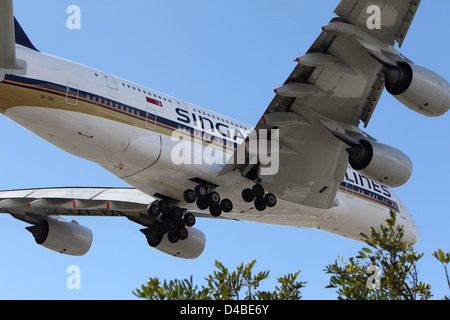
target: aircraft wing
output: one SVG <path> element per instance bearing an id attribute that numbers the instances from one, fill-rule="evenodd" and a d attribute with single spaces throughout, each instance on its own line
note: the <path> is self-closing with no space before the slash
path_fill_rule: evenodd
<path id="1" fill-rule="evenodd" d="M 343 0 L 336 9 L 337 17 L 324 27 L 323 31 L 305 55 L 297 59 L 298 63 L 294 70 L 284 84 L 275 90 L 276 95 L 255 128 L 255 132 L 265 129 L 279 129 L 279 171 L 272 175 L 260 176 L 262 184 L 266 189 L 281 198 L 292 202 L 320 208 L 329 208 L 335 205 L 336 192 L 345 175 L 348 164 L 348 155 L 345 149 L 350 145 L 359 143 L 360 139 L 372 139 L 359 128 L 361 122 L 367 126 L 385 86 L 383 63 L 395 63 L 405 59 L 392 46 L 396 40 L 401 45 L 420 1 L 402 0 L 395 1 L 383 0 Z M 258 167 L 250 164 L 240 165 L 236 154 L 223 169 L 222 175 L 236 168 L 253 180 Z M 381 11 L 382 30 L 370 30 L 367 25 L 367 7 L 373 4 L 378 5 Z"/>
<path id="2" fill-rule="evenodd" d="M 154 221 L 147 213 L 147 207 L 156 199 L 136 189 L 128 188 L 49 188 L 47 189 L 35 189 L 4 191 L 0 191 L 0 213 L 4 213 L 9 214 L 18 219 L 30 223 L 37 223 L 41 220 L 43 216 L 93 216 L 126 217 L 132 221 L 145 226 L 153 225 Z M 212 217 L 204 213 L 189 210 L 197 217 Z"/>
<path id="3" fill-rule="evenodd" d="M 343 0 L 334 12 L 344 21 L 353 24 L 361 29 L 365 28 L 367 33 L 392 46 L 397 42 L 400 48 L 401 47 L 411 24 L 416 13 L 421 0 L 403 1 L 356 0 Z M 368 17 L 374 12 L 369 7 L 376 4 L 381 10 L 381 24 L 379 29 L 366 29 Z"/>

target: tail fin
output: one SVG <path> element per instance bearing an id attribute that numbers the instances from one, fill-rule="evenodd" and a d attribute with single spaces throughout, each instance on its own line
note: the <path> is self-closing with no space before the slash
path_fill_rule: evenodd
<path id="1" fill-rule="evenodd" d="M 16 59 L 16 48 L 15 44 L 16 42 L 31 49 L 36 50 L 13 15 L 13 0 L 0 0 L 0 68 L 11 69 L 22 69 L 24 64 Z"/>
<path id="2" fill-rule="evenodd" d="M 15 39 L 15 43 L 19 44 L 35 51 L 39 51 L 32 43 L 17 20 L 18 19 L 14 18 Z"/>

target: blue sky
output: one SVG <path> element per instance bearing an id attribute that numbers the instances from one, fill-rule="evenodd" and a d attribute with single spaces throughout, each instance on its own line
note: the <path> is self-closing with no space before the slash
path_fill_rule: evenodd
<path id="1" fill-rule="evenodd" d="M 118 1 L 15 0 L 15 14 L 35 46 L 44 52 L 88 65 L 248 123 L 254 125 L 273 98 L 273 90 L 284 82 L 295 66 L 294 59 L 304 54 L 332 17 L 339 0 L 217 1 L 204 0 Z M 322 272 L 326 265 L 335 261 L 338 255 L 348 257 L 356 255 L 362 244 L 320 231 L 214 220 L 199 220 L 196 226 L 204 232 L 207 238 L 206 249 L 201 257 L 192 261 L 179 260 L 149 248 L 137 225 L 124 218 L 76 218 L 78 222 L 92 229 L 94 233 L 94 242 L 89 254 L 79 258 L 60 255 L 34 244 L 34 238 L 24 229 L 25 224 L 7 215 L 0 215 L 0 299 L 135 299 L 131 292 L 152 277 L 157 276 L 161 279 L 187 278 L 192 274 L 199 284 L 213 269 L 214 260 L 219 260 L 232 269 L 242 262 L 258 261 L 254 270 L 270 270 L 272 277 L 262 288 L 270 289 L 279 276 L 301 270 L 300 279 L 309 283 L 302 291 L 304 299 L 336 299 L 334 289 L 324 289 L 330 278 Z M 406 108 L 385 92 L 366 131 L 374 137 L 403 151 L 411 157 L 415 169 L 408 184 L 396 190 L 414 217 L 421 232 L 421 239 L 415 249 L 425 254 L 418 267 L 420 280 L 431 284 L 436 300 L 450 294 L 441 265 L 431 255 L 438 248 L 450 250 L 448 195 L 450 153 L 448 128 L 450 113 L 438 118 L 426 118 Z M 63 152 L 2 116 L 0 120 L 0 138 L 2 150 L 0 177 L 0 190 L 43 187 L 88 186 L 119 187 L 125 184 L 98 166 Z M 438 72 L 446 79 L 450 79 L 448 25 L 449 1 L 423 1 L 401 52 L 416 63 Z M 74 3 L 81 7 L 81 30 L 68 30 L 66 8 Z M 68 290 L 66 268 L 77 264 L 81 270 L 81 290 Z"/>

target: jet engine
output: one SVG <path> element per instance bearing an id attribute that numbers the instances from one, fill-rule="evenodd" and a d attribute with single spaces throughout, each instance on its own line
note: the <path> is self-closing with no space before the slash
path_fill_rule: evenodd
<path id="1" fill-rule="evenodd" d="M 48 217 L 48 218 L 31 227 L 25 228 L 32 233 L 35 238 L 36 243 L 54 251 L 68 255 L 77 256 L 81 256 L 87 253 L 92 245 L 93 235 L 91 230 L 79 224 L 75 221 L 69 221 L 59 217 Z"/>
<path id="2" fill-rule="evenodd" d="M 195 228 L 191 227 L 186 227 L 188 234 L 187 238 L 181 241 L 173 242 L 169 241 L 168 235 L 163 236 L 157 245 L 149 243 L 153 247 L 158 250 L 169 255 L 185 259 L 195 259 L 201 255 L 205 247 L 206 241 L 205 236 L 203 232 Z"/>
<path id="3" fill-rule="evenodd" d="M 446 113 L 450 107 L 450 86 L 448 82 L 439 75 L 423 67 L 403 62 L 400 62 L 396 68 L 390 68 L 385 71 L 386 83 L 386 87 L 387 91 L 403 104 L 409 108 L 417 112 L 430 117 L 440 116 Z"/>
<path id="4" fill-rule="evenodd" d="M 398 187 L 406 183 L 409 179 L 412 173 L 412 163 L 408 156 L 402 152 L 390 146 L 374 141 L 361 140 L 360 144 L 347 149 L 349 156 L 349 162 L 352 168 L 359 171 L 372 180 L 391 187 Z"/>

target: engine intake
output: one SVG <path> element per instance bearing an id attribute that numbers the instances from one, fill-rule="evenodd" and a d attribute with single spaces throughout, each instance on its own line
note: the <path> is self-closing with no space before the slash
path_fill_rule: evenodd
<path id="1" fill-rule="evenodd" d="M 409 108 L 421 114 L 431 117 L 441 116 L 449 110 L 450 106 L 450 86 L 448 82 L 439 75 L 423 67 L 417 65 L 400 62 L 397 68 L 393 68 L 385 70 L 386 86 L 387 91 L 403 104 Z"/>
<path id="2" fill-rule="evenodd" d="M 66 255 L 79 256 L 85 255 L 89 250 L 92 244 L 93 236 L 91 230 L 79 224 L 75 221 L 69 221 L 59 217 L 55 218 L 50 216 L 48 219 L 43 220 L 39 223 L 26 229 L 32 233 L 35 238 L 36 243 L 49 249 Z"/>
<path id="3" fill-rule="evenodd" d="M 361 140 L 359 145 L 347 149 L 349 156 L 349 162 L 352 168 L 362 173 L 369 178 L 375 181 L 390 187 L 398 187 L 406 183 L 409 179 L 412 173 L 412 162 L 404 153 L 390 146 L 374 141 Z"/>

